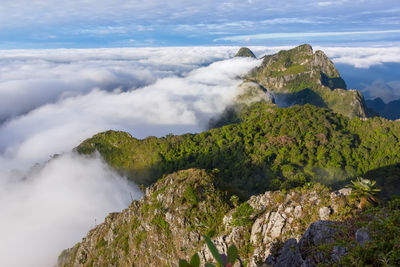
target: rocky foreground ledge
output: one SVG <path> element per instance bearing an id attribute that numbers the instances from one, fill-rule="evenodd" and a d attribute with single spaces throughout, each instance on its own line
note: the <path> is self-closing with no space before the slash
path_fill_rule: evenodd
<path id="1" fill-rule="evenodd" d="M 163 178 L 147 189 L 144 197 L 138 201 L 133 201 L 130 207 L 119 213 L 111 213 L 104 222 L 89 232 L 83 240 L 72 248 L 64 251 L 60 256 L 57 266 L 176 266 L 179 258 L 187 258 L 196 252 L 200 252 L 202 262 L 213 260 L 204 243 L 202 236 L 204 234 L 211 236 L 218 249 L 225 253 L 229 245 L 234 244 L 239 248 L 241 259 L 249 266 L 261 266 L 265 264 L 276 266 L 313 266 L 318 263 L 336 263 L 346 252 L 346 248 L 334 245 L 328 254 L 318 251 L 318 246 L 333 243 L 339 230 L 340 221 L 353 211 L 347 209 L 351 201 L 348 197 L 350 190 L 344 189 L 330 193 L 326 187 L 319 185 L 311 185 L 286 192 L 274 191 L 251 197 L 248 201 L 238 205 L 237 199 L 219 190 L 213 175 L 198 169 L 190 169 L 171 174 Z"/>

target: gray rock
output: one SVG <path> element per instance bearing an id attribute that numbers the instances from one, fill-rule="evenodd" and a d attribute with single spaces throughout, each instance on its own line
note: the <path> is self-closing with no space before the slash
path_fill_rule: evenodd
<path id="1" fill-rule="evenodd" d="M 340 258 L 344 256 L 347 253 L 347 249 L 345 247 L 335 246 L 334 246 L 331 257 L 334 262 L 339 262 Z"/>
<path id="2" fill-rule="evenodd" d="M 277 252 L 273 253 L 275 255 L 269 255 L 265 263 L 275 267 L 292 266 L 310 267 L 318 265 L 318 263 L 325 263 L 338 262 L 340 258 L 346 253 L 346 249 L 342 247 L 336 246 L 334 247 L 331 255 L 327 255 L 323 253 L 315 252 L 310 251 L 310 248 L 315 248 L 322 244 L 330 243 L 334 241 L 334 236 L 339 230 L 334 226 L 338 225 L 334 222 L 328 221 L 317 221 L 309 226 L 309 227 L 301 238 L 299 242 L 297 243 L 296 239 L 290 239 L 286 241 L 281 249 Z"/>
<path id="3" fill-rule="evenodd" d="M 272 239 L 274 239 L 280 236 L 283 228 L 285 226 L 286 220 L 286 215 L 278 212 L 273 212 L 271 215 L 271 216 L 267 229 L 267 231 L 269 231 L 271 240 Z"/>
<path id="4" fill-rule="evenodd" d="M 312 246 L 317 246 L 322 244 L 327 243 L 333 242 L 333 236 L 337 233 L 338 229 L 335 227 L 337 223 L 330 221 L 326 221 L 320 220 L 311 224 L 306 231 L 300 240 L 299 243 L 300 248 L 304 251 L 307 247 Z"/>
<path id="5" fill-rule="evenodd" d="M 297 245 L 297 240 L 295 239 L 290 239 L 285 242 L 283 248 L 278 252 L 278 256 L 275 257 L 271 255 L 267 258 L 266 263 L 275 267 L 297 266 L 301 266 L 303 262 L 299 249 Z"/>
<path id="6" fill-rule="evenodd" d="M 299 242 L 299 248 L 303 259 L 310 258 L 309 247 L 317 247 L 320 245 L 334 242 L 334 236 L 338 233 L 339 229 L 336 227 L 337 223 L 330 221 L 324 221 L 320 220 L 311 224 L 302 237 Z M 315 253 L 311 258 L 318 262 L 328 262 L 334 258 L 338 259 L 341 255 L 335 254 L 335 258 L 331 256 L 329 260 L 323 253 Z M 336 250 L 339 252 L 342 250 L 338 249 Z"/>
<path id="7" fill-rule="evenodd" d="M 367 242 L 371 241 L 370 235 L 369 234 L 366 228 L 361 228 L 356 231 L 355 236 L 356 242 L 360 243 L 362 247 L 363 246 L 364 247 Z"/>
<path id="8" fill-rule="evenodd" d="M 326 220 L 330 217 L 329 216 L 331 213 L 332 212 L 330 208 L 326 207 L 321 207 L 319 210 L 319 216 L 321 220 Z"/>
<path id="9" fill-rule="evenodd" d="M 351 194 L 352 190 L 351 188 L 342 188 L 344 189 L 340 189 L 338 192 L 343 195 L 345 196 L 349 196 Z"/>
<path id="10" fill-rule="evenodd" d="M 234 101 L 238 104 L 250 105 L 257 102 L 264 102 L 272 104 L 276 103 L 275 102 L 274 95 L 265 88 L 259 84 L 254 82 L 244 82 L 238 86 L 237 91 L 237 96 Z"/>

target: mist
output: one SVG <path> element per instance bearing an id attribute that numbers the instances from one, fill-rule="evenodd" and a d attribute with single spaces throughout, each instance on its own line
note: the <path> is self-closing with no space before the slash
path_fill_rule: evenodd
<path id="1" fill-rule="evenodd" d="M 14 173 L 14 175 L 0 181 L 0 211 L 2 215 L 0 223 L 0 258 L 3 266 L 53 266 L 62 250 L 71 247 L 85 235 L 89 229 L 102 222 L 108 213 L 114 211 L 120 211 L 128 206 L 131 200 L 131 196 L 136 199 L 140 198 L 142 194 L 138 188 L 112 170 L 102 161 L 98 155 L 90 158 L 84 157 L 69 153 L 52 160 L 43 166 L 37 166 L 26 173 Z"/>
<path id="2" fill-rule="evenodd" d="M 126 91 L 152 84 L 159 78 L 181 75 L 201 66 L 210 64 L 215 61 L 229 58 L 233 51 L 226 49 L 204 49 L 200 48 L 186 49 L 179 48 L 153 49 L 148 48 L 134 49 L 123 48 L 119 49 L 100 49 L 70 50 L 66 49 L 46 50 L 24 50 L 0 51 L 0 121 L 7 120 L 14 116 L 26 113 L 44 104 L 56 102 L 61 99 L 87 93 L 96 88 L 107 91 L 119 90 Z"/>
<path id="3" fill-rule="evenodd" d="M 136 137 L 141 138 L 151 135 L 160 136 L 170 133 L 177 134 L 204 130 L 209 119 L 222 112 L 235 96 L 235 90 L 240 81 L 239 76 L 245 73 L 257 65 L 261 61 L 247 58 L 236 58 L 227 60 L 215 62 L 205 67 L 198 68 L 181 77 L 177 76 L 159 78 L 153 84 L 132 90 L 124 91 L 117 88 L 111 91 L 107 91 L 94 88 L 89 93 L 65 98 L 53 103 L 43 105 L 27 113 L 9 120 L 0 127 L 0 151 L 4 152 L 0 159 L 0 169 L 13 168 L 28 167 L 34 163 L 46 160 L 51 154 L 67 152 L 87 138 L 96 133 L 110 129 L 128 131 Z"/>
<path id="4" fill-rule="evenodd" d="M 0 165 L 0 212 L 2 216 L 0 223 L 0 259 L 5 266 L 52 266 L 63 249 L 71 247 L 82 239 L 90 229 L 102 222 L 108 213 L 120 211 L 128 206 L 132 199 L 139 199 L 142 195 L 137 186 L 108 167 L 99 156 L 85 157 L 74 154 L 70 151 L 81 142 L 99 132 L 111 129 L 129 131 L 134 137 L 143 138 L 150 135 L 161 136 L 171 133 L 177 134 L 203 131 L 211 118 L 219 115 L 235 96 L 237 86 L 241 81 L 240 77 L 262 61 L 252 59 L 232 58 L 237 48 L 175 48 L 153 49 L 140 49 L 47 50 L 43 51 L 1 51 L 0 68 Z"/>

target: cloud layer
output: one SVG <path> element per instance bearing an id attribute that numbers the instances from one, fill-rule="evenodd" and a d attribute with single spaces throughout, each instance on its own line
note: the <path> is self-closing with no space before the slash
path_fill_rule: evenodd
<path id="1" fill-rule="evenodd" d="M 318 47 L 318 46 L 314 49 L 320 49 L 324 51 L 335 63 L 342 63 L 352 65 L 357 68 L 368 68 L 374 65 L 379 65 L 384 63 L 393 62 L 400 63 L 400 47 L 394 46 L 396 47 Z"/>
<path id="2" fill-rule="evenodd" d="M 252 59 L 233 59 L 216 62 L 204 67 L 201 66 L 215 60 L 215 53 L 211 56 L 205 53 L 199 58 L 195 48 L 188 53 L 178 53 L 174 50 L 166 49 L 163 59 L 150 57 L 143 59 L 133 59 L 119 66 L 119 75 L 111 75 L 117 64 L 112 60 L 96 67 L 91 59 L 67 64 L 61 63 L 52 68 L 58 70 L 47 72 L 48 67 L 38 69 L 38 72 L 47 73 L 40 84 L 33 84 L 23 77 L 31 75 L 20 71 L 21 90 L 7 90 L 8 79 L 3 82 L 6 93 L 11 94 L 3 104 L 11 110 L 25 108 L 20 102 L 39 107 L 26 114 L 11 119 L 0 127 L 0 150 L 4 155 L 0 160 L 0 166 L 13 166 L 15 161 L 26 166 L 38 160 L 43 160 L 53 153 L 66 152 L 86 138 L 100 131 L 111 129 L 128 130 L 138 137 L 153 135 L 161 136 L 171 132 L 178 133 L 203 130 L 200 125 L 206 125 L 209 118 L 221 112 L 234 96 L 234 90 L 240 81 L 237 77 L 260 63 Z M 149 61 L 146 71 L 137 66 L 142 61 Z M 24 68 L 38 68 L 38 64 L 25 62 Z M 31 92 L 43 96 L 38 100 L 31 97 Z M 95 82 L 108 90 L 102 90 L 92 86 Z M 125 79 L 120 79 L 122 73 L 126 73 L 132 71 Z M 224 58 L 230 51 L 222 49 Z M 73 81 L 71 85 L 63 86 L 69 80 Z M 53 81 L 53 88 L 49 86 L 48 80 Z M 149 84 L 138 89 L 140 83 Z M 59 88 L 54 93 L 54 86 Z M 216 51 L 212 47 L 209 52 Z M 4 91 L 0 87 L 0 95 Z"/>
<path id="3" fill-rule="evenodd" d="M 2 214 L 0 222 L 0 258 L 3 266 L 53 266 L 62 249 L 71 247 L 83 237 L 91 227 L 102 222 L 109 212 L 120 211 L 129 205 L 131 198 L 139 199 L 142 195 L 137 187 L 118 175 L 107 166 L 99 157 L 87 158 L 72 154 L 66 154 L 51 161 L 42 168 L 38 167 L 25 174 L 24 179 L 20 180 L 21 174 L 15 174 L 9 178 L 1 177 L 0 184 L 0 213 Z"/>
<path id="4" fill-rule="evenodd" d="M 0 51 L 0 123 L 11 116 L 20 115 L 44 104 L 54 102 L 62 98 L 88 93 L 95 87 L 101 90 L 110 91 L 118 89 L 124 91 L 133 89 L 154 83 L 158 78 L 182 75 L 202 65 L 207 65 L 214 61 L 228 58 L 233 53 L 233 49 L 204 49 L 200 48 L 188 49 L 179 48 L 151 49 L 143 48 L 141 49 L 104 49 L 82 50 L 50 50 L 20 51 L 16 50 L 10 51 Z"/>
<path id="5" fill-rule="evenodd" d="M 228 59 L 238 48 L 166 48 L 162 49 L 131 49 L 32 51 L 20 51 L 4 52 L 0 62 L 0 91 L 2 124 L 0 124 L 0 213 L 3 217 L 0 221 L 0 259 L 5 266 L 52 266 L 62 249 L 70 247 L 80 240 L 95 223 L 101 223 L 109 212 L 119 211 L 129 204 L 131 196 L 136 199 L 142 195 L 135 185 L 129 183 L 109 168 L 99 157 L 89 158 L 79 156 L 69 152 L 83 140 L 98 132 L 110 129 L 125 130 L 138 137 L 200 131 L 204 128 L 210 118 L 222 112 L 235 95 L 235 90 L 240 81 L 239 77 L 258 64 L 259 60 L 238 58 Z M 50 156 L 57 153 L 62 154 L 46 163 Z"/>

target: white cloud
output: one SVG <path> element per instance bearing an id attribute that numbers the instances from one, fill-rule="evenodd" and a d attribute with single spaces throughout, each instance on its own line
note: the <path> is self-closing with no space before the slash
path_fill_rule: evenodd
<path id="1" fill-rule="evenodd" d="M 4 151 L 5 157 L 0 158 L 0 167 L 14 165 L 31 164 L 40 159 L 45 159 L 53 153 L 58 153 L 67 151 L 84 139 L 100 131 L 111 129 L 121 129 L 129 131 L 138 137 L 144 137 L 150 135 L 164 135 L 170 132 L 178 133 L 200 131 L 210 118 L 222 111 L 234 96 L 234 90 L 240 81 L 237 77 L 257 65 L 259 61 L 241 58 L 218 62 L 205 67 L 197 69 L 182 77 L 173 76 L 159 79 L 153 84 L 139 89 L 122 92 L 117 91 L 111 92 L 96 90 L 84 95 L 70 97 L 53 104 L 45 105 L 23 116 L 14 119 L 3 125 L 0 129 L 0 150 Z"/>
<path id="2" fill-rule="evenodd" d="M 319 20 L 315 20 L 308 18 L 298 18 L 294 17 L 292 18 L 277 18 L 260 21 L 260 23 L 269 25 L 284 24 L 293 24 L 298 23 L 303 24 L 320 23 L 320 21 Z"/>
<path id="3" fill-rule="evenodd" d="M 386 82 L 382 80 L 377 80 L 369 84 L 364 84 L 364 88 L 362 88 L 362 92 L 367 95 L 370 99 L 374 99 L 378 97 L 382 99 L 384 102 L 388 103 L 394 100 L 400 99 L 400 80 L 394 81 Z"/>
<path id="4" fill-rule="evenodd" d="M 102 222 L 105 216 L 110 212 L 120 211 L 128 206 L 131 200 L 131 196 L 136 199 L 140 198 L 142 194 L 138 188 L 114 172 L 98 157 L 87 158 L 72 154 L 66 154 L 51 161 L 42 168 L 37 167 L 24 175 L 24 179 L 20 180 L 21 174 L 15 174 L 7 179 L 3 175 L 0 180 L 0 211 L 1 215 L 0 226 L 0 257 L 2 266 L 53 266 L 62 250 L 71 247 L 85 235 L 89 229 Z"/>
<path id="5" fill-rule="evenodd" d="M 241 58 L 218 61 L 232 56 L 238 48 L 175 48 L 20 51 L 0 51 L 3 56 L 0 62 L 0 83 L 1 115 L 9 120 L 0 125 L 0 213 L 3 217 L 0 221 L 0 258 L 5 266 L 49 266 L 54 263 L 61 250 L 73 246 L 94 224 L 94 218 L 100 224 L 108 212 L 120 210 L 128 205 L 131 190 L 136 198 L 140 196 L 135 187 L 112 171 L 98 158 L 90 159 L 71 154 L 66 154 L 49 162 L 42 167 L 36 167 L 31 171 L 27 171 L 35 162 L 44 163 L 52 154 L 67 152 L 85 139 L 98 132 L 110 129 L 125 130 L 138 137 L 198 131 L 202 130 L 210 118 L 221 112 L 234 96 L 236 87 L 241 80 L 237 78 L 261 62 L 257 60 Z"/>
<path id="6" fill-rule="evenodd" d="M 400 47 L 315 47 L 315 49 L 320 49 L 324 51 L 335 63 L 342 63 L 352 65 L 358 68 L 368 68 L 373 65 L 381 64 L 387 62 L 400 62 Z"/>
<path id="7" fill-rule="evenodd" d="M 400 33 L 400 30 L 382 30 L 380 31 L 366 31 L 332 32 L 301 32 L 279 33 L 267 33 L 263 34 L 241 35 L 231 36 L 219 38 L 214 39 L 214 42 L 219 41 L 242 41 L 250 39 L 253 40 L 263 40 L 283 38 L 293 38 L 316 37 L 327 37 L 338 36 L 361 35 L 370 35 L 381 34 Z"/>
<path id="8" fill-rule="evenodd" d="M 318 2 L 317 5 L 320 6 L 327 6 L 332 5 L 336 2 L 330 1 L 327 1 L 323 2 Z"/>
<path id="9" fill-rule="evenodd" d="M 20 115 L 44 104 L 54 102 L 64 97 L 88 93 L 94 88 L 109 91 L 118 88 L 129 90 L 147 85 L 155 82 L 157 78 L 172 76 L 191 71 L 201 65 L 208 64 L 216 60 L 225 59 L 233 54 L 233 49 L 209 49 L 197 48 L 189 49 L 177 48 L 155 49 L 135 49 L 126 48 L 122 49 L 64 50 L 66 49 L 53 50 L 23 51 L 14 50 L 8 51 L 0 49 L 0 122 L 15 115 Z"/>
<path id="10" fill-rule="evenodd" d="M 347 0 L 338 0 L 334 1 L 328 1 L 318 2 L 317 5 L 322 7 L 331 6 L 335 6 L 333 5 L 339 6 L 343 5 L 349 1 Z M 361 0 L 360 2 L 362 2 Z"/>

